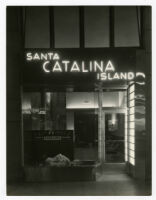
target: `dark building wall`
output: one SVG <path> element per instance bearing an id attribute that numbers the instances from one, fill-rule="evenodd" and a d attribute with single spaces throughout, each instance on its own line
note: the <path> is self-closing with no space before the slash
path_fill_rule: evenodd
<path id="1" fill-rule="evenodd" d="M 137 165 L 133 166 L 127 163 L 127 172 L 137 179 L 140 179 L 150 181 L 151 179 L 151 166 L 152 144 L 151 140 L 152 141 L 151 118 L 152 100 L 151 102 L 152 97 L 151 88 L 152 90 L 151 79 L 151 7 L 145 6 L 147 7 L 142 7 L 142 31 L 141 44 L 142 48 L 137 50 L 136 53 L 136 71 L 144 71 L 146 75 L 146 82 L 145 86 L 141 86 L 136 88 L 136 95 L 143 94 L 145 99 L 145 114 L 142 120 L 145 116 L 145 125 L 146 126 L 141 128 L 143 129 L 145 128 L 145 131 L 136 131 L 136 140 L 135 138 L 136 146 L 136 164 Z M 136 123 L 136 130 L 139 127 L 137 121 Z M 136 101 L 138 101 L 137 99 L 136 97 Z"/>
<path id="2" fill-rule="evenodd" d="M 14 7 L 11 7 L 7 8 L 7 180 L 10 181 L 17 181 L 21 176 L 21 171 L 22 173 L 21 166 L 21 104 L 20 99 L 21 101 L 20 94 L 20 73 L 22 53 L 22 43 L 20 31 L 20 17 L 19 19 L 20 13 L 20 8 Z"/>
<path id="3" fill-rule="evenodd" d="M 135 166 L 131 165 L 130 163 L 126 163 L 127 168 L 127 172 L 132 176 L 136 178 L 136 179 L 145 180 L 145 169 L 146 151 L 145 145 L 146 143 L 146 138 L 145 134 L 146 130 L 145 124 L 146 122 L 146 118 L 145 101 L 146 103 L 145 96 L 145 85 L 140 85 L 136 83 L 135 86 Z M 139 72 L 145 72 L 145 66 L 146 68 L 145 61 L 145 50 L 143 49 L 138 49 L 140 50 L 136 50 L 136 71 Z M 139 79 L 136 81 L 140 82 L 144 81 L 144 79 Z"/>
<path id="4" fill-rule="evenodd" d="M 137 86 L 136 91 L 137 95 L 141 95 L 144 96 L 145 102 L 145 108 L 144 112 L 145 114 L 144 116 L 142 115 L 142 121 L 145 116 L 145 128 L 143 124 L 142 125 L 142 130 L 145 129 L 145 131 L 136 131 L 136 158 L 135 177 L 138 179 L 144 179 L 148 181 L 152 180 L 151 179 L 151 168 L 152 158 L 151 160 L 152 152 L 152 135 L 151 124 L 152 118 L 151 120 L 152 104 L 152 95 L 151 91 L 152 87 L 151 76 L 152 78 L 151 69 L 151 7 L 149 6 L 145 6 L 147 7 L 142 7 L 142 37 L 141 39 L 143 50 L 137 50 L 136 55 L 137 60 L 136 61 L 137 71 L 144 71 L 146 75 L 146 82 L 145 86 Z M 136 121 L 136 126 L 139 127 L 137 123 Z M 138 101 L 137 97 L 135 101 Z M 143 113 L 143 107 L 142 109 L 142 113 Z M 139 107 L 138 105 L 136 108 Z"/>
<path id="5" fill-rule="evenodd" d="M 151 180 L 151 176 L 152 172 L 151 173 L 152 166 L 151 168 L 152 158 L 152 119 L 151 115 L 152 109 L 152 77 L 151 58 L 152 54 L 151 53 L 151 44 L 152 46 L 151 37 L 151 33 L 152 29 L 151 24 L 151 8 L 150 6 L 148 7 L 144 7 L 143 10 L 143 20 L 144 22 L 142 26 L 143 27 L 142 31 L 143 37 L 143 47 L 145 50 L 145 60 L 146 78 L 146 137 L 145 135 L 146 141 L 146 162 L 145 160 L 146 168 L 146 180 Z"/>

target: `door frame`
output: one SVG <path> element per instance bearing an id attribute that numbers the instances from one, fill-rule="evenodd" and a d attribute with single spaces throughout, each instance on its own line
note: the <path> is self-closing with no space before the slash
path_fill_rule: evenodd
<path id="1" fill-rule="evenodd" d="M 102 113 L 103 117 L 102 115 L 103 123 L 102 121 L 103 127 L 103 131 L 101 136 L 100 137 L 98 144 L 99 154 L 100 154 L 99 156 L 100 162 L 106 162 L 106 138 L 105 140 L 106 136 L 105 138 L 106 133 L 105 126 L 105 115 L 108 114 L 117 113 L 115 114 L 120 113 L 118 114 L 123 113 L 125 116 L 125 120 L 126 122 L 127 112 L 128 109 L 126 108 L 102 108 Z"/>

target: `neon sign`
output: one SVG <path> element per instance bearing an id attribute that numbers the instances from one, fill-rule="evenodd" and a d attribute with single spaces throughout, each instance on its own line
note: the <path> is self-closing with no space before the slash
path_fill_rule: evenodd
<path id="1" fill-rule="evenodd" d="M 93 61 L 89 61 L 89 63 L 87 63 L 83 61 L 80 63 L 79 63 L 76 61 L 72 61 L 72 62 L 64 60 L 65 61 L 55 61 L 53 64 L 48 61 L 44 62 L 43 65 L 43 70 L 48 73 L 53 72 L 80 72 L 84 73 L 91 72 L 101 72 L 101 73 L 105 71 L 115 71 L 115 69 L 113 65 L 109 60 L 106 65 L 107 66 L 104 66 L 104 62 L 102 61 L 99 62 L 95 60 Z"/>
<path id="2" fill-rule="evenodd" d="M 105 61 L 103 60 L 91 60 L 87 61 L 67 60 L 61 60 L 59 54 L 54 52 L 43 53 L 31 52 L 27 52 L 26 55 L 26 61 L 29 62 L 38 62 L 38 61 L 42 62 L 42 68 L 45 73 L 63 73 L 61 72 L 69 73 L 88 73 L 92 72 L 96 73 L 97 80 L 103 80 L 101 81 L 109 80 L 107 81 L 116 80 L 132 80 L 137 76 L 141 76 L 145 78 L 144 74 L 140 72 L 135 73 L 133 72 L 116 72 L 115 67 L 112 61 L 110 60 Z"/>

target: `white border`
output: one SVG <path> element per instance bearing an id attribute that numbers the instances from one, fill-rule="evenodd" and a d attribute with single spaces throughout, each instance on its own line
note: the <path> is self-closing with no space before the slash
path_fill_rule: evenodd
<path id="1" fill-rule="evenodd" d="M 20 0 L 22 1 L 16 0 L 6 0 L 4 3 L 4 0 L 1 4 L 5 6 L 8 5 L 42 5 L 153 5 L 151 4 L 155 1 L 153 0 L 32 0 Z"/>
<path id="2" fill-rule="evenodd" d="M 153 142 L 153 146 L 152 150 L 153 154 L 152 158 L 153 166 L 152 176 L 153 180 L 153 185 L 152 196 L 99 196 L 97 197 L 93 196 L 91 197 L 85 196 L 80 197 L 76 196 L 70 197 L 66 196 L 62 197 L 46 196 L 6 196 L 6 5 L 15 5 L 19 6 L 30 5 L 152 5 L 152 32 L 153 36 L 156 36 L 156 20 L 155 22 L 156 16 L 156 0 L 98 0 L 67 0 L 69 1 L 63 0 L 5 0 L 1 0 L 0 5 L 0 199 L 4 200 L 7 199 L 18 199 L 23 200 L 27 199 L 31 200 L 31 199 L 35 200 L 46 199 L 67 199 L 65 200 L 74 199 L 105 199 L 114 200 L 114 199 L 118 200 L 124 199 L 122 200 L 129 199 L 137 200 L 144 199 L 156 199 L 156 193 L 155 188 L 156 184 L 155 180 L 156 176 L 156 158 L 155 154 L 156 150 L 156 146 L 154 143 L 156 140 L 156 129 L 153 125 L 153 135 L 152 133 Z M 155 93 L 156 80 L 154 76 L 156 75 L 156 56 L 154 55 L 156 51 L 155 47 L 156 41 L 156 37 L 153 37 L 152 40 L 152 44 L 154 44 L 152 48 L 153 56 L 152 62 L 153 70 L 152 76 L 153 82 L 153 89 L 152 93 L 153 97 L 153 114 L 152 112 L 153 118 L 152 124 L 156 123 L 155 122 L 156 116 L 155 117 L 156 111 L 156 91 Z"/>

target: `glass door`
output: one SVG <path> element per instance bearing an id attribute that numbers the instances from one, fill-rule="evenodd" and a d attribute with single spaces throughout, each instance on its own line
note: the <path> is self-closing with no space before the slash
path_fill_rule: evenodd
<path id="1" fill-rule="evenodd" d="M 110 162 L 119 163 L 124 162 L 124 144 L 125 126 L 125 114 L 123 113 L 105 113 L 105 150 L 106 162 Z"/>
<path id="2" fill-rule="evenodd" d="M 75 159 L 82 160 L 92 160 L 96 161 L 98 158 L 98 118 L 97 114 L 94 113 L 94 111 L 75 111 L 75 119 L 74 117 L 75 125 L 75 150 L 74 148 L 75 154 Z"/>

